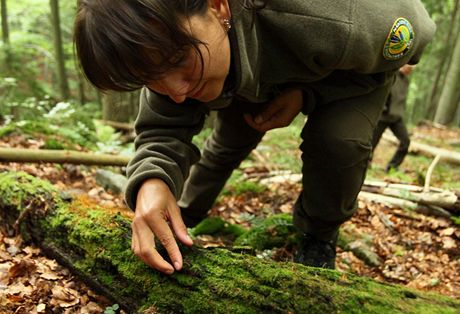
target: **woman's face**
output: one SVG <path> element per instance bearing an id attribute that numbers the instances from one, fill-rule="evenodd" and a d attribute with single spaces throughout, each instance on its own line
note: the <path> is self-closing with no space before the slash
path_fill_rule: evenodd
<path id="1" fill-rule="evenodd" d="M 185 21 L 184 27 L 197 39 L 208 45 L 200 45 L 199 49 L 203 57 L 203 63 L 201 63 L 199 55 L 194 49 L 190 49 L 184 61 L 176 68 L 170 70 L 164 74 L 163 78 L 153 81 L 146 86 L 156 92 L 170 97 L 174 102 L 179 103 L 183 102 L 186 98 L 190 98 L 205 102 L 211 101 L 219 97 L 222 91 L 225 80 L 229 72 L 230 64 L 230 44 L 220 11 L 210 7 L 204 16 L 194 16 Z"/>

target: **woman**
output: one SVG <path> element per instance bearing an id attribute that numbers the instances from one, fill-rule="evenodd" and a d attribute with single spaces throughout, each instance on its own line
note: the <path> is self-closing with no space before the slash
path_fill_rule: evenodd
<path id="1" fill-rule="evenodd" d="M 435 27 L 419 0 L 389 0 L 384 2 L 369 0 L 272 0 L 268 1 L 234 0 L 80 0 L 75 25 L 75 37 L 77 52 L 86 76 L 98 89 L 125 91 L 142 88 L 140 112 L 136 124 L 136 154 L 128 167 L 129 183 L 126 192 L 127 203 L 134 211 L 132 248 L 135 254 L 151 267 L 168 274 L 182 268 L 182 257 L 174 237 L 186 245 L 193 245 L 185 226 L 193 226 L 203 218 L 231 173 L 259 142 L 267 130 L 288 125 L 300 111 L 307 114 L 308 118 L 302 132 L 303 189 L 295 206 L 294 223 L 303 237 L 295 261 L 314 266 L 334 268 L 336 242 L 339 226 L 353 215 L 357 195 L 363 182 L 370 152 L 372 131 L 376 125 L 396 70 L 405 63 L 418 63 L 424 48 L 432 38 Z M 218 109 L 217 123 L 201 154 L 191 142 L 193 136 L 201 130 L 206 113 Z M 154 235 L 168 251 L 171 263 L 164 260 L 155 249 Z"/>

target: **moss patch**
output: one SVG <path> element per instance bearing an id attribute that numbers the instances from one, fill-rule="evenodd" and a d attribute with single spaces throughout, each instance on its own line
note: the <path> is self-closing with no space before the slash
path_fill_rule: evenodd
<path id="1" fill-rule="evenodd" d="M 21 173 L 0 174 L 0 207 L 3 215 L 17 215 L 21 208 L 37 199 L 51 200 L 51 203 L 41 203 L 48 209 L 32 211 L 24 221 L 23 232 L 32 232 L 34 239 L 42 239 L 41 244 L 47 244 L 64 252 L 67 263 L 80 273 L 86 274 L 94 280 L 103 284 L 124 307 L 133 312 L 154 306 L 161 313 L 202 313 L 206 311 L 214 313 L 386 313 L 457 313 L 460 309 L 460 302 L 446 297 L 416 291 L 397 286 L 382 284 L 369 279 L 334 271 L 311 268 L 291 263 L 277 263 L 242 254 L 234 253 L 224 249 L 183 248 L 184 270 L 168 277 L 152 270 L 136 258 L 130 250 L 130 215 L 122 210 L 105 209 L 82 198 L 67 203 L 59 199 L 59 194 L 47 183 Z M 287 218 L 277 219 L 277 226 L 288 228 Z M 270 235 L 276 238 L 279 233 Z"/>

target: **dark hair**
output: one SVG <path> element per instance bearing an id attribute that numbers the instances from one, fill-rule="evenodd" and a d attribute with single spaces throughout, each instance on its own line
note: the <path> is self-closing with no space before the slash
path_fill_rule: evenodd
<path id="1" fill-rule="evenodd" d="M 208 0 L 79 0 L 74 27 L 74 39 L 76 52 L 82 69 L 87 78 L 93 85 L 102 90 L 131 91 L 139 88 L 161 77 L 164 73 L 180 64 L 191 49 L 197 53 L 203 65 L 203 57 L 198 45 L 207 45 L 193 37 L 184 27 L 183 23 L 184 19 L 195 15 L 203 15 L 207 12 Z M 267 0 L 241 0 L 245 8 L 254 12 L 264 7 Z"/>
<path id="2" fill-rule="evenodd" d="M 74 40 L 77 55 L 84 73 L 90 82 L 98 88 L 102 90 L 129 91 L 137 89 L 151 81 L 157 79 L 168 70 L 178 66 L 191 48 L 197 52 L 202 62 L 203 58 L 198 47 L 203 43 L 193 37 L 184 28 L 183 19 L 195 15 L 203 15 L 207 12 L 208 0 L 83 0 L 79 0 L 74 27 Z"/>

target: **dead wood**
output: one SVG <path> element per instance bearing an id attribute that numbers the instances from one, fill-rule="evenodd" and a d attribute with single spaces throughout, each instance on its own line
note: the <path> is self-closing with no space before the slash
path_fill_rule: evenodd
<path id="1" fill-rule="evenodd" d="M 409 148 L 409 152 L 416 154 L 421 154 L 427 156 L 433 157 L 440 156 L 440 160 L 448 162 L 455 164 L 460 164 L 460 153 L 458 152 L 440 148 L 421 143 L 413 141 L 412 140 Z M 398 144 L 398 140 L 393 136 L 385 132 L 382 138 L 394 144 Z"/>
<path id="2" fill-rule="evenodd" d="M 368 202 L 374 202 L 386 205 L 386 206 L 400 208 L 402 209 L 415 211 L 415 212 L 439 217 L 451 218 L 451 213 L 441 207 L 433 205 L 428 205 L 420 204 L 416 202 L 405 199 L 383 195 L 369 192 L 361 191 L 358 196 L 359 199 L 362 199 Z"/>
<path id="3" fill-rule="evenodd" d="M 155 310 L 159 313 L 237 313 L 348 313 L 364 311 L 368 313 L 416 313 L 455 312 L 460 310 L 460 301 L 435 294 L 430 294 L 399 286 L 379 283 L 373 280 L 335 271 L 311 268 L 292 263 L 277 263 L 222 249 L 183 248 L 184 260 L 184 270 L 171 276 L 165 276 L 154 271 L 134 257 L 130 248 L 130 213 L 122 209 L 111 209 L 103 208 L 84 199 L 77 199 L 70 202 L 64 202 L 52 185 L 23 173 L 0 173 L 0 212 L 3 224 L 13 224 L 30 203 L 38 204 L 22 218 L 20 229 L 23 236 L 45 248 L 45 252 L 58 259 L 97 290 L 107 295 L 130 313 Z"/>
<path id="4" fill-rule="evenodd" d="M 425 187 L 401 184 L 393 184 L 385 182 L 371 181 L 366 180 L 362 188 L 362 191 L 391 197 L 409 201 L 422 205 L 441 208 L 455 214 L 460 213 L 460 197 L 453 191 L 434 188 L 425 189 Z M 400 203 L 404 206 L 408 205 L 411 209 L 417 207 L 413 204 Z M 396 205 L 399 201 L 391 201 L 388 199 L 386 200 Z"/>
<path id="5" fill-rule="evenodd" d="M 64 150 L 38 150 L 14 148 L 0 148 L 0 162 L 19 162 L 23 163 L 26 162 L 37 163 L 41 162 L 60 163 L 64 163 L 86 165 L 115 166 L 126 166 L 131 157 L 118 155 L 101 154 Z"/>

